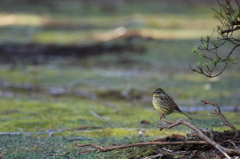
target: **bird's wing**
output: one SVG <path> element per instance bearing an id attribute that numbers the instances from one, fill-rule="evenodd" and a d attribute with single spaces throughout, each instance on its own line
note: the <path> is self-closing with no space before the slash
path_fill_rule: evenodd
<path id="1" fill-rule="evenodd" d="M 182 112 L 177 105 L 170 96 L 166 95 L 161 95 L 160 98 L 163 102 L 164 100 L 164 103 L 168 105 L 170 107 L 180 112 Z"/>

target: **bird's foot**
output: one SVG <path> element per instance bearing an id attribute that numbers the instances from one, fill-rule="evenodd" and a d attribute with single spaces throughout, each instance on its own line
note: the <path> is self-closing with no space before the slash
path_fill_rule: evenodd
<path id="1" fill-rule="evenodd" d="M 160 114 L 160 119 L 159 124 L 164 125 L 165 125 L 163 121 L 161 120 L 164 119 L 165 119 L 165 115 L 164 114 Z"/>
<path id="2" fill-rule="evenodd" d="M 160 121 L 163 119 L 165 119 L 165 115 L 164 114 L 160 114 Z"/>

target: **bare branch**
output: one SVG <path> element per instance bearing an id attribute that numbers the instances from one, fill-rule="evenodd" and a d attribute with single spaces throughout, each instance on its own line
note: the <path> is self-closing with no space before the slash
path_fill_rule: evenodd
<path id="1" fill-rule="evenodd" d="M 237 26 L 237 27 L 229 29 L 223 30 L 222 29 L 221 34 L 232 32 L 240 29 L 240 26 Z"/>
<path id="2" fill-rule="evenodd" d="M 79 154 L 83 153 L 94 152 L 92 151 L 101 152 L 111 151 L 113 150 L 131 147 L 146 145 L 168 145 L 187 144 L 209 144 L 216 149 L 222 153 L 225 157 L 230 159 L 229 155 L 240 155 L 240 150 L 239 146 L 236 146 L 233 142 L 228 140 L 228 142 L 232 143 L 236 149 L 232 149 L 224 147 L 219 144 L 213 140 L 213 134 L 210 134 L 210 137 L 206 136 L 202 130 L 203 129 L 198 128 L 194 125 L 187 121 L 183 119 L 179 119 L 173 122 L 169 121 L 163 116 L 162 115 L 162 119 L 170 125 L 164 125 L 160 127 L 160 131 L 164 129 L 169 129 L 181 124 L 185 125 L 190 128 L 196 132 L 198 137 L 202 139 L 204 141 L 190 141 L 184 140 L 186 141 L 166 142 L 154 142 L 156 141 L 150 142 L 136 143 L 124 145 L 115 146 L 107 147 L 106 148 L 102 146 L 91 144 L 90 143 L 86 144 L 79 144 L 74 141 L 74 144 L 79 147 L 86 147 L 90 146 L 94 149 L 90 149 L 79 152 Z M 237 131 L 235 127 L 230 124 L 221 112 L 221 110 L 219 106 L 215 103 L 209 102 L 202 100 L 205 104 L 210 104 L 216 107 L 214 114 L 218 115 L 225 123 L 223 124 L 231 127 L 235 131 Z M 235 134 L 235 137 L 239 136 Z"/>
<path id="3" fill-rule="evenodd" d="M 240 22 L 238 19 L 240 18 L 239 14 L 240 9 L 240 5 L 238 0 L 233 1 L 225 0 L 225 4 L 220 3 L 219 0 L 217 0 L 219 6 L 219 10 L 213 9 L 212 10 L 217 14 L 215 15 L 219 22 L 220 22 L 221 26 L 217 26 L 217 34 L 219 35 L 215 40 L 213 37 L 213 33 L 215 32 L 215 28 L 213 31 L 211 35 L 212 36 L 206 36 L 206 38 L 202 37 L 200 41 L 201 43 L 202 44 L 197 47 L 197 51 L 196 49 L 194 49 L 194 53 L 205 59 L 211 63 L 205 63 L 205 65 L 198 64 L 195 69 L 190 67 L 191 70 L 198 73 L 210 78 L 218 76 L 224 72 L 229 62 L 234 63 L 232 64 L 236 64 L 238 63 L 234 62 L 234 57 L 230 58 L 230 57 L 235 49 L 240 46 L 239 41 L 240 43 L 240 40 L 233 37 L 233 32 L 240 29 Z M 228 43 L 232 44 L 232 49 L 228 49 L 231 51 L 227 52 L 225 52 L 222 56 L 219 52 L 219 50 L 224 44 Z M 216 71 L 217 67 L 220 63 L 223 63 L 223 66 L 220 71 Z M 236 5 L 238 9 L 233 9 L 235 8 Z M 204 53 L 203 53 L 199 51 L 204 51 Z M 216 57 L 212 57 L 212 55 L 214 56 Z M 206 69 L 203 68 L 206 67 Z"/>
<path id="4" fill-rule="evenodd" d="M 230 155 L 240 155 L 240 148 L 238 149 L 229 149 L 224 147 L 220 145 L 214 141 L 212 140 L 208 137 L 199 129 L 198 128 L 187 121 L 183 119 L 179 119 L 173 122 L 167 121 L 165 117 L 164 120 L 164 121 L 168 123 L 170 123 L 170 125 L 168 125 L 160 127 L 160 129 L 169 129 L 178 125 L 182 124 L 187 126 L 195 131 L 200 138 L 208 143 L 214 147 L 215 149 L 220 150 L 221 150 L 220 152 L 224 154 L 227 158 L 226 153 Z"/>
<path id="5" fill-rule="evenodd" d="M 84 151 L 79 152 L 79 153 L 83 153 L 95 151 L 100 152 L 112 151 L 112 150 L 125 148 L 138 146 L 147 145 L 173 145 L 190 144 L 209 144 L 205 141 L 184 141 L 168 142 L 148 142 L 138 143 L 122 145 L 117 146 L 113 146 L 105 148 L 104 147 L 92 144 L 88 143 L 90 144 L 81 144 L 83 145 L 76 143 L 74 140 L 74 144 L 79 147 L 85 147 L 89 146 L 94 148 L 96 149 L 92 149 Z"/>
<path id="6" fill-rule="evenodd" d="M 216 112 L 212 112 L 210 113 L 218 116 L 223 120 L 223 123 L 222 124 L 227 126 L 232 129 L 235 133 L 234 138 L 235 138 L 239 137 L 239 133 L 237 129 L 231 124 L 230 124 L 223 114 L 222 113 L 220 108 L 217 103 L 207 102 L 209 101 L 200 100 L 205 104 L 210 104 L 216 107 L 217 110 L 214 111 Z"/>

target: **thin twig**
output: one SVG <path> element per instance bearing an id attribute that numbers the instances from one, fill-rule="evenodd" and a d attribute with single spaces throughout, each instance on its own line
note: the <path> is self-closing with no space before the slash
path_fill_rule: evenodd
<path id="1" fill-rule="evenodd" d="M 183 119 L 179 119 L 173 122 L 168 121 L 165 117 L 164 120 L 165 122 L 170 124 L 171 125 L 161 126 L 160 130 L 161 129 L 169 129 L 176 126 L 181 124 L 185 125 L 194 130 L 201 139 L 205 141 L 211 145 L 216 149 L 220 149 L 219 148 L 222 150 L 221 153 L 224 152 L 228 154 L 236 155 L 240 155 L 240 149 L 230 149 L 223 147 L 214 141 L 212 140 L 208 137 L 199 129 L 198 128 L 187 121 Z"/>
<path id="2" fill-rule="evenodd" d="M 152 155 L 147 157 L 141 158 L 144 159 L 152 159 L 157 158 L 163 156 L 163 153 L 158 153 L 160 154 Z"/>
<path id="3" fill-rule="evenodd" d="M 238 0 L 235 0 L 235 3 L 228 0 L 225 0 L 225 4 L 220 3 L 219 0 L 217 0 L 219 7 L 220 7 L 218 12 L 216 9 L 212 9 L 216 14 L 215 16 L 221 24 L 221 26 L 217 26 L 217 31 L 218 35 L 217 39 L 212 39 L 212 35 L 205 38 L 201 38 L 200 42 L 202 43 L 194 51 L 194 53 L 210 62 L 210 63 L 206 62 L 205 64 L 198 63 L 193 69 L 190 65 L 190 69 L 194 72 L 204 75 L 207 77 L 212 78 L 221 75 L 225 70 L 228 65 L 229 62 L 234 64 L 238 64 L 234 61 L 234 57 L 230 58 L 230 57 L 235 49 L 236 48 L 240 46 L 238 42 L 240 41 L 239 39 L 234 38 L 233 32 L 240 29 L 240 21 L 238 21 L 239 17 L 239 15 L 234 15 L 238 12 L 237 9 L 240 10 L 240 5 Z M 233 44 L 232 48 L 234 48 L 228 52 L 225 52 L 226 56 L 220 54 L 219 49 L 227 42 L 231 43 Z M 217 65 L 218 67 L 220 63 L 224 63 L 223 67 L 219 70 L 217 70 Z M 236 8 L 235 6 L 239 7 L 235 10 L 232 8 Z M 215 57 L 209 55 L 211 54 L 215 55 L 213 56 Z M 204 51 L 203 53 L 201 52 Z"/>
<path id="4" fill-rule="evenodd" d="M 217 145 L 216 147 L 221 153 L 227 157 L 227 159 L 231 159 L 231 157 L 225 152 Z"/>
<path id="5" fill-rule="evenodd" d="M 102 119 L 107 120 L 109 120 L 109 117 L 101 116 L 94 112 L 95 111 L 90 111 L 90 115 L 91 114 L 95 117 L 102 120 Z"/>
<path id="6" fill-rule="evenodd" d="M 190 144 L 207 144 L 207 142 L 205 141 L 185 141 L 169 142 L 150 142 L 138 143 L 123 145 L 109 147 L 105 148 L 101 146 L 96 145 L 88 143 L 89 144 L 81 144 L 83 145 L 76 143 L 74 140 L 74 144 L 79 147 L 86 147 L 88 146 L 96 148 L 97 149 L 91 149 L 90 151 L 86 150 L 85 152 L 90 152 L 94 151 L 101 152 L 112 151 L 112 150 L 125 148 L 138 146 L 147 145 L 173 145 Z"/>
<path id="7" fill-rule="evenodd" d="M 240 148 L 240 145 L 236 146 L 236 144 L 230 140 L 228 140 L 224 142 L 228 142 L 231 143 L 234 147 L 234 148 L 238 149 L 236 148 Z"/>
<path id="8" fill-rule="evenodd" d="M 221 34 L 232 32 L 240 29 L 240 26 L 237 26 L 237 27 L 224 30 L 221 31 Z"/>
<path id="9" fill-rule="evenodd" d="M 58 156 L 66 156 L 64 155 L 68 154 L 68 152 L 64 154 L 58 154 L 62 151 L 66 149 L 60 149 L 62 150 L 52 151 L 47 151 L 50 152 L 40 158 L 41 159 L 43 159 L 49 156 L 53 156 L 53 159 L 54 159 Z"/>
<path id="10" fill-rule="evenodd" d="M 216 107 L 217 110 L 216 110 L 213 112 L 210 113 L 218 116 L 223 120 L 223 123 L 222 124 L 227 126 L 232 129 L 235 133 L 234 138 L 235 138 L 239 137 L 239 133 L 237 129 L 231 124 L 230 124 L 223 114 L 222 113 L 220 108 L 217 103 L 207 102 L 209 101 L 200 100 L 205 104 L 210 104 Z"/>

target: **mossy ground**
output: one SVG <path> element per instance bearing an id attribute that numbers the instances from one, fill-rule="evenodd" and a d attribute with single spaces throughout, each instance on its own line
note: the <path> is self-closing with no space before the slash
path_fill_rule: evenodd
<path id="1" fill-rule="evenodd" d="M 201 99 L 216 102 L 221 106 L 238 106 L 240 101 L 238 97 L 239 91 L 239 66 L 230 65 L 224 73 L 218 78 L 211 80 L 190 71 L 188 64 L 195 65 L 200 59 L 191 54 L 191 49 L 199 44 L 199 37 L 211 34 L 217 22 L 208 6 L 204 4 L 197 6 L 182 5 L 175 7 L 166 2 L 158 3 L 127 3 L 126 7 L 121 7 L 109 14 L 105 13 L 101 7 L 91 4 L 87 10 L 77 5 L 73 5 L 71 0 L 69 8 L 63 13 L 57 8 L 45 8 L 44 15 L 41 7 L 44 3 L 35 8 L 40 14 L 32 14 L 33 7 L 29 7 L 29 10 L 23 11 L 27 4 L 16 6 L 15 11 L 1 11 L 0 16 L 4 17 L 14 13 L 15 19 L 14 24 L 0 28 L 1 42 L 26 42 L 60 44 L 77 44 L 92 41 L 99 41 L 103 33 L 124 25 L 130 25 L 128 29 L 136 32 L 143 37 L 152 37 L 152 39 L 136 39 L 135 45 L 144 47 L 146 51 L 142 54 L 131 52 L 126 52 L 119 54 L 102 54 L 82 59 L 66 58 L 61 58 L 47 61 L 43 64 L 35 65 L 20 62 L 16 65 L 8 64 L 0 64 L 0 132 L 40 132 L 66 130 L 51 137 L 47 134 L 39 135 L 0 135 L 0 155 L 5 158 L 40 158 L 47 154 L 49 159 L 55 155 L 59 158 L 128 158 L 133 157 L 138 158 L 157 153 L 159 146 L 144 146 L 101 153 L 91 153 L 79 155 L 76 153 L 85 149 L 76 147 L 70 138 L 83 137 L 76 141 L 81 144 L 90 143 L 105 146 L 117 145 L 148 141 L 152 139 L 170 135 L 174 133 L 183 135 L 191 130 L 183 126 L 179 126 L 170 130 L 158 131 L 158 113 L 153 110 L 151 102 L 151 94 L 155 88 L 161 87 L 174 98 L 175 102 L 184 110 L 193 107 L 203 106 Z M 189 115 L 194 119 L 192 123 L 199 127 L 207 128 L 221 131 L 229 129 L 220 124 L 221 120 L 207 111 L 202 112 L 193 112 Z M 224 112 L 227 119 L 240 130 L 239 112 Z M 170 120 L 174 120 L 184 117 L 180 114 L 173 114 L 166 117 Z M 76 26 L 75 30 L 64 26 Z M 140 124 L 144 120 L 150 124 Z M 65 93 L 57 94 L 59 90 Z M 121 39 L 117 43 L 122 43 Z"/>

